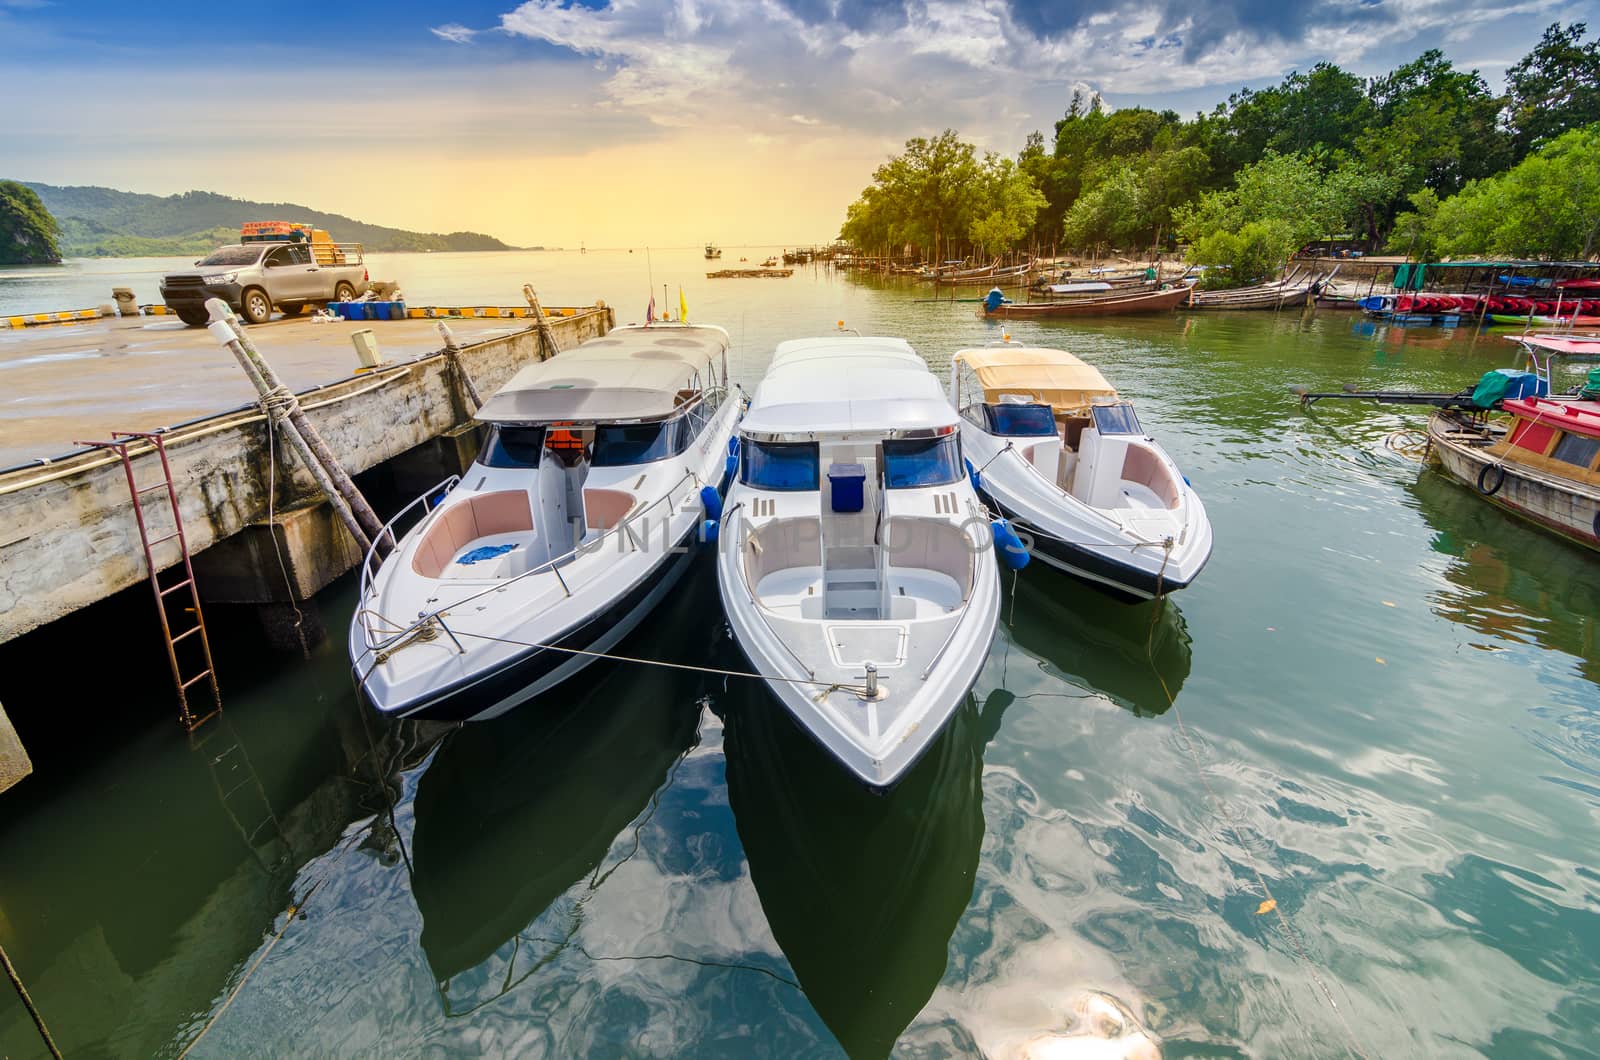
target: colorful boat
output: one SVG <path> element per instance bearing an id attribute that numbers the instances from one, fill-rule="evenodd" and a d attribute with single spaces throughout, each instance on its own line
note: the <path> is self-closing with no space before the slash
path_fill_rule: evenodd
<path id="1" fill-rule="evenodd" d="M 1106 297 L 1079 298 L 1068 301 L 1025 303 L 1001 302 L 994 306 L 988 298 L 983 302 L 981 313 L 987 317 L 1057 317 L 1113 315 L 1157 312 L 1175 309 L 1190 299 L 1191 291 L 1187 286 L 1178 286 L 1163 290 L 1128 295 L 1116 294 Z"/>
<path id="2" fill-rule="evenodd" d="M 1449 476 L 1474 489 L 1489 502 L 1590 549 L 1600 549 L 1600 400 L 1527 397 L 1500 402 L 1510 422 L 1456 409 L 1441 409 L 1429 418 L 1430 455 Z"/>

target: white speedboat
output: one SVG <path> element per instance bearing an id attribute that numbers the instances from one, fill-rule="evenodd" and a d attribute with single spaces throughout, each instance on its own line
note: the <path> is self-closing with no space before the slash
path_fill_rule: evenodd
<path id="1" fill-rule="evenodd" d="M 1142 599 L 1183 588 L 1197 576 L 1212 552 L 1212 531 L 1202 502 L 1167 453 L 1143 432 L 1131 403 L 1121 398 L 1097 369 L 1062 351 L 1007 342 L 957 353 L 951 365 L 950 399 L 961 414 L 961 435 L 977 486 L 1021 534 L 1032 535 L 1031 555 L 1120 596 Z"/>
<path id="2" fill-rule="evenodd" d="M 400 514 L 427 512 L 380 566 L 368 555 L 348 647 L 359 684 L 379 711 L 399 717 L 456 720 L 491 718 L 554 686 L 618 643 L 674 586 L 703 537 L 701 527 L 731 471 L 730 443 L 742 402 L 727 389 L 726 331 L 706 325 L 627 326 L 521 370 L 486 402 L 476 417 L 489 425 L 488 440 L 467 473 L 435 487 Z"/>
<path id="3" fill-rule="evenodd" d="M 957 417 L 928 367 L 904 340 L 889 338 L 830 337 L 781 343 L 740 427 L 740 475 L 730 490 L 718 542 L 718 577 L 733 634 L 776 697 L 823 747 L 867 785 L 892 786 L 937 737 L 971 688 L 989 650 L 999 610 L 999 574 L 992 556 L 993 531 L 964 471 Z"/>

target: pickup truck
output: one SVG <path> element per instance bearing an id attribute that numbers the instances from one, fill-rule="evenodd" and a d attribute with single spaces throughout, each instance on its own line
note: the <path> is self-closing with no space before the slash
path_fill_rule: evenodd
<path id="1" fill-rule="evenodd" d="M 222 298 L 250 324 L 266 323 L 275 307 L 286 316 L 297 316 L 306 306 L 353 299 L 367 289 L 369 278 L 360 244 L 293 242 L 252 242 L 223 246 L 197 262 L 195 271 L 165 275 L 160 287 L 164 303 L 188 326 L 204 326 L 209 319 L 203 303 L 210 298 Z"/>

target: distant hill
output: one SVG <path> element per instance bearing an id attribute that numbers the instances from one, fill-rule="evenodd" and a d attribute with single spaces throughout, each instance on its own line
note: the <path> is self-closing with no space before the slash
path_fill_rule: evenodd
<path id="1" fill-rule="evenodd" d="M 110 257 L 202 254 L 220 244 L 237 241 L 241 224 L 251 220 L 282 220 L 302 222 L 327 230 L 337 242 L 361 242 L 369 252 L 424 251 L 483 251 L 515 249 L 495 238 L 476 232 L 423 233 L 369 224 L 291 203 L 264 203 L 238 199 L 210 192 L 192 191 L 165 197 L 119 191 L 97 186 L 58 186 L 21 181 L 35 192 L 61 225 L 60 249 L 67 257 Z"/>

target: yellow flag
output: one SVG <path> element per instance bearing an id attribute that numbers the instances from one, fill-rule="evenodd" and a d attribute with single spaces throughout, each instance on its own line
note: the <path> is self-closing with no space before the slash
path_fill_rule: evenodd
<path id="1" fill-rule="evenodd" d="M 688 319 L 688 312 L 686 300 L 683 289 L 680 284 L 679 298 L 680 308 L 680 315 L 679 320 L 686 323 Z"/>

